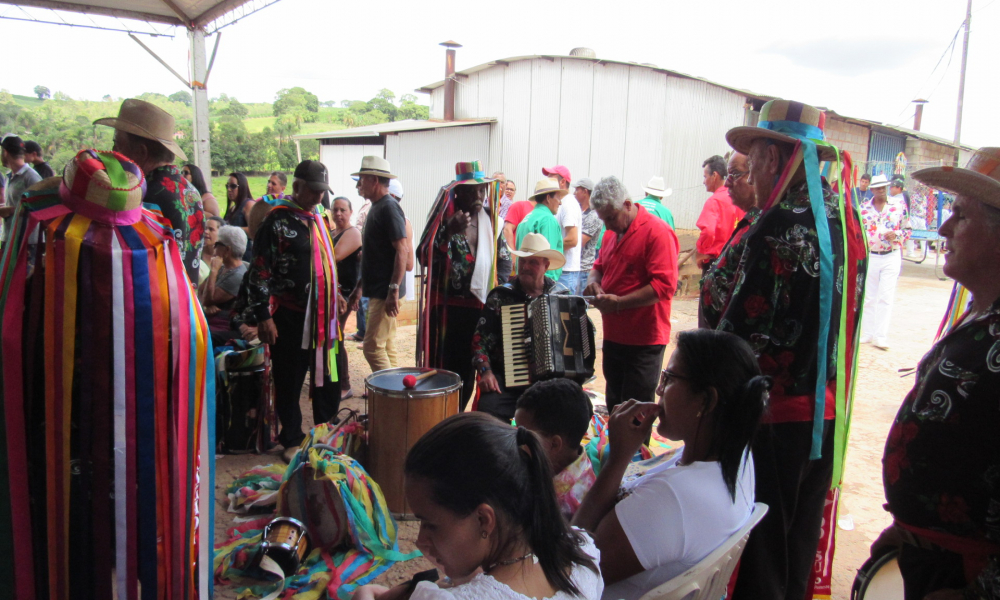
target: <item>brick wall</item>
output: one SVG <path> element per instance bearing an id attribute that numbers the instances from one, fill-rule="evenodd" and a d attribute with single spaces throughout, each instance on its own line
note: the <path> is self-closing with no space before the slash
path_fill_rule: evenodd
<path id="1" fill-rule="evenodd" d="M 867 161 L 870 131 L 867 127 L 847 122 L 835 117 L 828 117 L 826 124 L 826 139 L 843 150 L 849 152 L 854 161 L 862 162 Z"/>
<path id="2" fill-rule="evenodd" d="M 955 151 L 952 147 L 929 141 L 912 138 L 908 138 L 906 143 L 905 152 L 907 158 L 908 164 L 921 167 L 926 167 L 933 166 L 937 164 L 948 165 L 954 164 L 954 159 Z"/>

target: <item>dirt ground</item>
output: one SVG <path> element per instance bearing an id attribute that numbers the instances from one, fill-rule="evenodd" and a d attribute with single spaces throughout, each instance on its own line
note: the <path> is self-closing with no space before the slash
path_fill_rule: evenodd
<path id="1" fill-rule="evenodd" d="M 884 500 L 881 479 L 881 456 L 889 427 L 903 398 L 913 384 L 913 376 L 900 378 L 898 369 L 914 366 L 930 346 L 947 304 L 952 285 L 951 281 L 940 281 L 934 272 L 933 255 L 920 265 L 905 261 L 897 289 L 892 318 L 889 350 L 885 351 L 866 345 L 862 346 L 844 482 L 841 499 L 834 565 L 833 599 L 848 600 L 856 571 L 867 559 L 869 545 L 891 521 L 882 507 Z M 224 541 L 235 516 L 226 511 L 225 489 L 237 476 L 256 465 L 281 462 L 280 449 L 264 455 L 226 455 L 217 457 L 216 506 L 216 544 Z M 371 373 L 357 342 L 347 342 L 352 387 L 355 397 L 341 404 L 364 411 L 364 378 Z M 696 327 L 697 307 L 694 297 L 674 299 L 671 319 L 674 333 Z M 432 568 L 424 558 L 418 558 L 394 566 L 377 579 L 377 583 L 390 586 L 408 580 L 414 573 Z M 407 325 L 396 330 L 400 366 L 413 365 L 416 327 Z M 413 550 L 417 532 L 417 522 L 399 521 L 399 547 L 404 553 Z M 304 387 L 302 401 L 304 428 L 312 427 L 312 412 Z M 599 355 L 597 379 L 586 387 L 603 392 L 604 381 Z M 236 589 L 216 587 L 217 598 L 236 598 Z M 599 312 L 592 309 L 591 316 L 597 328 L 600 347 L 601 327 Z M 354 332 L 354 316 L 349 319 L 346 331 Z M 672 343 L 665 352 L 664 365 L 673 350 Z"/>

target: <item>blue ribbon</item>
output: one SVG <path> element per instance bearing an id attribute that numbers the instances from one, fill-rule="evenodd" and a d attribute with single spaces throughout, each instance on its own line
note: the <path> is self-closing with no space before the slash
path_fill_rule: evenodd
<path id="1" fill-rule="evenodd" d="M 761 128 L 792 136 L 799 139 L 826 140 L 823 131 L 818 127 L 795 121 L 760 121 L 757 126 Z"/>
<path id="2" fill-rule="evenodd" d="M 467 173 L 463 173 L 456 175 L 456 181 L 463 181 L 473 179 L 485 179 L 485 172 L 481 171 L 474 171 Z"/>

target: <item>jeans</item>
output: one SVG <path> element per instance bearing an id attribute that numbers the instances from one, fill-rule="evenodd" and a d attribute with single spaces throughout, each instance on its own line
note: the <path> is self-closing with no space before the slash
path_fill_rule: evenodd
<path id="1" fill-rule="evenodd" d="M 559 278 L 558 283 L 562 284 L 569 290 L 571 294 L 576 295 L 580 294 L 581 271 L 568 271 L 564 270 Z"/>
<path id="2" fill-rule="evenodd" d="M 385 299 L 369 298 L 369 305 L 368 326 L 363 344 L 363 351 L 373 373 L 398 366 L 396 350 L 395 351 L 396 317 L 389 317 L 385 311 Z"/>
<path id="3" fill-rule="evenodd" d="M 365 297 L 361 297 L 359 304 L 359 308 L 356 315 L 357 329 L 356 335 L 361 338 L 365 337 L 367 319 L 367 315 L 369 303 L 369 298 Z"/>

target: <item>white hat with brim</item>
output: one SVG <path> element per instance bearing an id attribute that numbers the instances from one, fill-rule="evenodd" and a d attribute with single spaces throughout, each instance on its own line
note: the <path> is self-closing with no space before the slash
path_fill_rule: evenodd
<path id="1" fill-rule="evenodd" d="M 125 99 L 122 104 L 117 118 L 102 118 L 94 121 L 93 125 L 105 125 L 143 138 L 152 140 L 160 143 L 182 161 L 187 161 L 187 156 L 181 149 L 174 139 L 176 129 L 174 117 L 162 109 L 146 101 L 135 99 Z"/>
<path id="2" fill-rule="evenodd" d="M 869 189 L 875 189 L 889 186 L 890 182 L 885 174 L 876 174 L 871 180 L 869 185 Z"/>
<path id="3" fill-rule="evenodd" d="M 536 233 L 528 233 L 523 239 L 521 245 L 520 250 L 511 250 L 512 255 L 522 258 L 536 257 L 549 259 L 549 270 L 560 269 L 565 265 L 565 258 L 563 254 L 557 250 L 552 249 L 548 241 L 542 234 Z"/>
<path id="4" fill-rule="evenodd" d="M 926 168 L 913 173 L 913 178 L 932 188 L 977 200 L 996 208 L 1000 208 L 1000 147 L 983 147 L 970 160 L 966 168 L 950 167 L 946 166 Z"/>
<path id="5" fill-rule="evenodd" d="M 558 183 L 555 179 L 549 178 L 548 178 L 537 181 L 534 192 L 529 198 L 530 199 L 540 196 L 544 196 L 555 192 L 560 200 L 570 192 L 560 188 Z"/>
<path id="6" fill-rule="evenodd" d="M 650 179 L 647 185 L 642 188 L 647 195 L 663 198 L 669 197 L 672 193 L 672 188 L 667 188 L 666 189 L 664 179 L 658 176 Z"/>
<path id="7" fill-rule="evenodd" d="M 371 175 L 393 179 L 398 176 L 391 174 L 389 162 L 380 156 L 364 156 L 361 167 L 359 171 L 351 174 L 352 176 Z"/>

